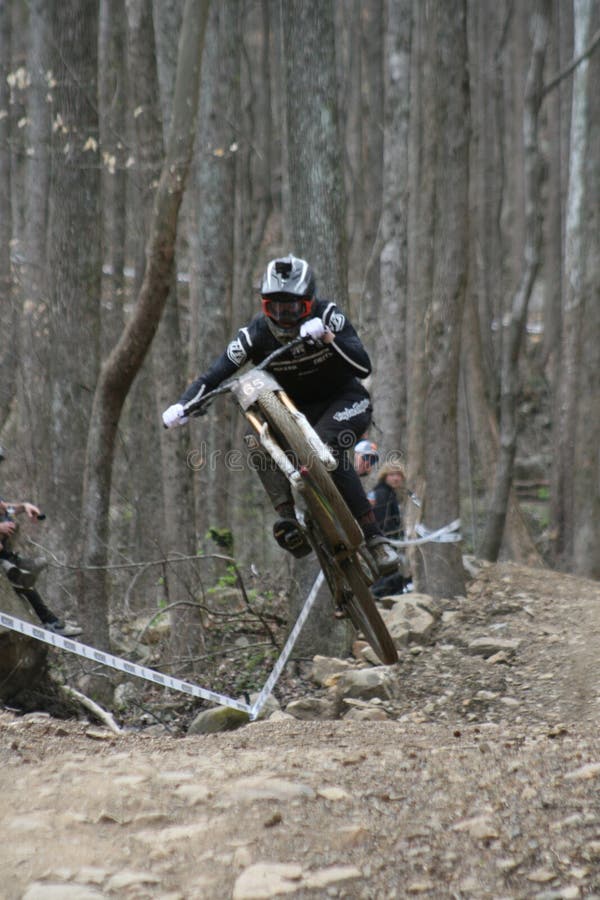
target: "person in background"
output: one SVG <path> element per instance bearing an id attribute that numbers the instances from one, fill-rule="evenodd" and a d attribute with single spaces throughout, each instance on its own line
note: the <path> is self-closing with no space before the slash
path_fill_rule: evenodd
<path id="1" fill-rule="evenodd" d="M 368 498 L 372 506 L 375 517 L 382 532 L 385 536 L 394 540 L 401 540 L 404 536 L 402 511 L 399 496 L 405 488 L 405 472 L 403 464 L 398 461 L 384 464 L 378 472 L 376 485 L 368 494 Z M 387 595 L 403 593 L 407 582 L 401 568 L 397 572 L 384 576 L 374 583 L 372 590 L 375 597 L 380 598 Z"/>
<path id="2" fill-rule="evenodd" d="M 25 513 L 30 521 L 36 522 L 43 516 L 37 506 L 28 502 L 5 501 L 0 498 L 0 567 L 5 573 L 15 592 L 29 602 L 45 629 L 67 637 L 73 637 L 82 633 L 82 629 L 77 625 L 65 623 L 49 609 L 34 586 L 38 576 L 47 564 L 43 557 L 26 558 L 13 549 L 12 541 L 18 532 L 18 526 L 14 516 Z M 0 463 L 5 457 L 5 451 L 0 447 Z"/>
<path id="3" fill-rule="evenodd" d="M 354 449 L 354 467 L 359 477 L 366 478 L 378 464 L 379 460 L 378 448 L 376 443 L 367 439 L 362 439 L 356 445 Z"/>

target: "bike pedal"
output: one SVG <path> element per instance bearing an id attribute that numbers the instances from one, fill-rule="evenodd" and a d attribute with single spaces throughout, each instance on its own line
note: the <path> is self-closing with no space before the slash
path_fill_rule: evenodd
<path id="1" fill-rule="evenodd" d="M 273 526 L 273 534 L 278 544 L 297 558 L 302 558 L 310 554 L 312 549 L 305 537 L 297 521 L 290 519 L 278 519 Z"/>

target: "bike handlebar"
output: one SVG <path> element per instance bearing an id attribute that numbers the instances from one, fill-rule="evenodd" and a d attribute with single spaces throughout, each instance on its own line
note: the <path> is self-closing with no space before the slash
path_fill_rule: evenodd
<path id="1" fill-rule="evenodd" d="M 207 411 L 205 408 L 210 400 L 220 394 L 228 392 L 237 379 L 237 377 L 230 379 L 206 394 L 199 401 L 187 403 L 184 407 L 184 415 L 196 417 L 202 415 Z M 298 336 L 288 343 L 277 348 L 260 363 L 254 367 L 259 370 L 264 370 L 274 360 L 292 348 L 306 342 L 305 338 Z"/>
<path id="2" fill-rule="evenodd" d="M 277 358 L 288 350 L 303 343 L 307 342 L 306 338 L 298 336 L 291 341 L 277 348 L 255 367 L 260 370 L 264 370 L 270 362 Z"/>

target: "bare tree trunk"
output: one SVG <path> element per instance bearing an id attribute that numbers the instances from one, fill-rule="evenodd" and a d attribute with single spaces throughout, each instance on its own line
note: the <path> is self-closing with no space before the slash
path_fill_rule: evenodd
<path id="1" fill-rule="evenodd" d="M 503 141 L 504 184 L 501 229 L 504 246 L 503 261 L 504 275 L 503 292 L 496 296 L 500 305 L 495 309 L 495 317 L 500 320 L 504 311 L 506 290 L 511 296 L 522 275 L 521 251 L 527 239 L 527 151 L 524 127 L 527 99 L 523 86 L 523 77 L 531 71 L 532 36 L 530 21 L 535 13 L 535 1 L 527 4 L 506 3 L 506 43 L 503 49 L 504 56 L 502 69 L 503 89 L 503 129 L 500 134 Z M 503 344 L 506 333 L 504 329 L 498 329 L 500 354 L 504 352 Z M 497 361 L 498 368 L 502 363 L 501 354 Z"/>
<path id="2" fill-rule="evenodd" d="M 56 3 L 53 20 L 53 71 L 57 84 L 54 94 L 53 113 L 55 126 L 53 132 L 48 235 L 48 264 L 50 307 L 50 368 L 52 427 L 50 443 L 46 451 L 51 460 L 50 509 L 53 513 L 52 547 L 71 560 L 78 556 L 78 538 L 81 532 L 82 479 L 85 463 L 85 444 L 98 368 L 99 342 L 101 256 L 100 252 L 98 123 L 96 97 L 98 0 L 82 0 L 75 13 L 68 4 Z"/>
<path id="3" fill-rule="evenodd" d="M 546 98 L 548 145 L 548 183 L 554 187 L 548 193 L 544 237 L 543 279 L 546 286 L 543 311 L 543 347 L 542 362 L 553 392 L 557 390 L 559 373 L 563 274 L 563 232 L 564 228 L 563 211 L 565 207 L 568 168 L 567 161 L 568 136 L 564 129 L 564 122 L 568 120 L 570 82 L 562 84 Z M 566 27 L 566 23 L 572 12 L 570 5 L 554 0 L 551 38 L 549 46 L 548 67 L 556 73 L 561 70 L 568 56 L 566 38 L 572 29 Z"/>
<path id="4" fill-rule="evenodd" d="M 103 262 L 105 270 L 102 317 L 102 357 L 113 347 L 122 329 L 124 317 L 125 285 L 127 173 L 126 164 L 128 153 L 126 133 L 127 91 L 126 43 L 126 22 L 123 0 L 100 0 L 99 63 L 99 90 L 100 140 L 102 163 L 103 233 Z"/>
<path id="5" fill-rule="evenodd" d="M 160 528 L 157 542 L 163 557 L 174 559 L 184 556 L 193 556 L 196 549 L 196 540 L 192 472 L 189 464 L 190 438 L 188 428 L 175 431 L 163 431 L 160 440 L 164 502 L 164 527 Z M 169 644 L 171 657 L 183 671 L 194 672 L 194 661 L 204 640 L 199 606 L 192 605 L 197 595 L 198 573 L 192 561 L 179 561 L 166 568 L 164 582 L 164 590 L 169 606 L 170 637 Z M 156 378 L 157 420 L 161 411 L 167 408 L 179 394 L 185 379 L 185 367 L 181 352 L 182 343 L 180 331 L 176 292 L 172 286 L 152 349 L 152 363 Z"/>
<path id="6" fill-rule="evenodd" d="M 347 247 L 345 226 L 342 152 L 338 122 L 334 60 L 331 51 L 335 45 L 335 38 L 331 0 L 289 0 L 283 7 L 283 51 L 286 64 L 287 101 L 288 169 L 292 201 L 290 211 L 293 252 L 309 259 L 318 275 L 320 295 L 334 299 L 347 308 L 348 301 L 347 266 Z M 310 103 L 299 102 L 299 97 L 310 97 Z M 324 56 L 323 48 L 330 48 Z"/>
<path id="7" fill-rule="evenodd" d="M 7 113 L 10 103 L 10 93 L 8 79 L 11 63 L 11 13 L 9 4 L 0 4 L 0 109 L 4 114 L 0 119 L 0 332 L 3 336 L 0 349 L 0 429 L 4 425 L 13 401 L 17 370 L 16 313 L 12 284 L 10 252 L 12 233 L 11 175 L 10 140 L 10 118 Z"/>
<path id="8" fill-rule="evenodd" d="M 410 93 L 410 62 L 412 19 L 412 0 L 389 0 L 385 47 L 384 157 L 381 232 L 382 249 L 379 262 L 381 290 L 380 306 L 375 337 L 374 372 L 374 421 L 381 433 L 381 446 L 384 453 L 398 453 L 404 447 L 406 419 L 406 308 L 407 294 L 408 140 Z"/>
<path id="9" fill-rule="evenodd" d="M 196 541 L 192 472 L 189 465 L 190 437 L 189 429 L 178 429 L 174 432 L 161 429 L 160 441 L 164 503 L 164 531 L 158 539 L 163 557 L 191 556 L 195 553 Z M 194 563 L 181 561 L 166 568 L 164 586 L 169 606 L 171 658 L 178 661 L 178 671 L 193 672 L 199 646 L 203 646 L 203 631 L 199 608 L 190 604 L 195 599 L 198 579 Z M 159 415 L 179 395 L 186 376 L 186 361 L 181 352 L 182 346 L 176 276 L 174 271 L 170 292 L 151 352 L 157 403 Z M 154 31 L 157 50 L 157 70 L 159 74 L 163 127 L 165 133 L 171 118 L 176 72 L 181 3 L 161 4 L 154 1 Z"/>
<path id="10" fill-rule="evenodd" d="M 552 531 L 555 535 L 555 557 L 558 564 L 567 569 L 572 566 L 575 517 L 573 490 L 573 477 L 575 457 L 575 437 L 580 345 L 580 338 L 583 322 L 582 280 L 584 255 L 582 225 L 586 142 L 585 138 L 587 110 L 586 83 L 588 68 L 576 68 L 573 83 L 570 138 L 569 179 L 567 202 L 564 259 L 565 276 L 560 357 L 560 380 L 557 386 L 555 410 L 556 417 L 555 434 L 556 451 L 553 462 L 551 502 Z M 574 55 L 578 56 L 589 39 L 591 32 L 591 4 L 585 3 L 577 7 L 581 17 L 574 16 Z"/>
<path id="11" fill-rule="evenodd" d="M 7 61 L 11 60 L 12 64 L 8 79 L 11 88 L 10 103 L 6 112 L 10 119 L 10 139 L 9 143 L 11 166 L 12 246 L 19 247 L 24 231 L 26 214 L 25 173 L 27 154 L 26 131 L 23 125 L 27 115 L 27 97 L 30 77 L 28 72 L 20 63 L 27 56 L 28 18 L 27 4 L 6 2 L 2 5 L 7 8 L 7 13 L 12 20 L 10 28 L 10 56 Z"/>
<path id="12" fill-rule="evenodd" d="M 277 68 L 279 27 L 272 27 L 272 0 L 262 0 L 258 5 L 243 4 L 240 94 L 240 120 L 236 142 L 234 256 L 231 324 L 249 321 L 257 312 L 256 274 L 265 263 L 257 258 L 260 251 L 265 252 L 265 236 L 270 248 L 275 240 L 280 241 L 280 223 L 279 208 L 273 211 L 273 199 L 277 194 L 281 182 L 282 152 L 281 141 L 273 138 L 284 130 L 281 118 L 272 108 L 273 98 L 272 87 L 283 90 L 272 71 Z M 231 527 L 236 538 L 235 557 L 264 571 L 279 566 L 278 547 L 270 537 L 272 508 L 255 472 L 246 469 L 232 475 L 230 483 L 233 496 L 229 498 Z M 232 422 L 232 447 L 241 448 L 246 423 L 239 415 Z M 260 40 L 252 39 L 254 34 L 260 34 Z M 273 128 L 274 117 L 277 125 Z"/>
<path id="13" fill-rule="evenodd" d="M 424 362 L 426 375 L 426 398 L 423 420 L 424 473 L 426 489 L 423 499 L 423 517 L 428 527 L 437 528 L 456 518 L 459 510 L 459 488 L 457 442 L 457 410 L 460 334 L 468 265 L 468 213 L 469 89 L 467 71 L 466 6 L 464 1 L 431 3 L 425 18 L 427 55 L 430 67 L 424 77 L 424 140 L 435 145 L 435 156 L 425 177 L 432 182 L 432 217 L 421 219 L 421 225 L 429 239 L 427 270 L 431 277 L 430 292 L 424 301 L 421 313 L 425 320 Z M 423 550 L 427 592 L 435 596 L 453 596 L 464 592 L 464 576 L 460 551 L 456 544 L 425 544 Z"/>
<path id="14" fill-rule="evenodd" d="M 360 306 L 365 318 L 359 321 L 369 348 L 374 346 L 377 324 L 380 320 L 380 255 L 382 244 L 381 236 L 383 195 L 383 160 L 385 127 L 384 116 L 384 70 L 388 57 L 385 35 L 384 15 L 385 3 L 381 0 L 372 0 L 367 4 L 362 4 L 362 30 L 361 50 L 363 78 L 360 101 L 362 106 L 362 136 L 361 177 L 363 181 L 363 220 L 364 245 L 359 257 Z"/>
<path id="15" fill-rule="evenodd" d="M 560 415 L 558 426 L 557 493 L 554 514 L 562 565 L 591 577 L 600 577 L 600 493 L 598 478 L 600 428 L 599 419 L 598 343 L 600 336 L 600 247 L 599 240 L 600 164 L 598 160 L 598 91 L 599 59 L 597 49 L 595 54 L 581 61 L 574 73 L 570 145 L 571 149 L 566 229 L 565 268 L 566 279 L 561 368 Z M 579 57 L 600 25 L 598 4 L 589 0 L 577 0 L 574 6 L 575 37 L 574 56 Z"/>
<path id="16" fill-rule="evenodd" d="M 154 31 L 154 42 L 156 47 L 157 69 L 159 82 L 163 129 L 165 135 L 169 134 L 177 59 L 178 39 L 184 5 L 184 0 L 152 0 Z"/>
<path id="17" fill-rule="evenodd" d="M 433 174 L 435 141 L 422 137 L 427 134 L 426 95 L 428 82 L 431 78 L 432 62 L 424 46 L 427 24 L 425 20 L 425 5 L 415 2 L 413 6 L 414 19 L 411 40 L 410 69 L 410 98 L 408 158 L 409 173 L 408 190 L 410 200 L 407 213 L 407 286 L 406 338 L 408 479 L 409 486 L 422 498 L 425 491 L 424 461 L 425 457 L 425 429 L 424 414 L 426 402 L 425 337 L 425 322 L 423 310 L 431 294 L 433 276 L 430 249 L 431 236 L 425 224 L 434 220 L 434 181 Z M 426 590 L 426 585 L 422 554 L 414 547 L 408 553 L 413 581 L 417 590 Z M 409 504 L 404 515 L 407 534 L 411 532 L 420 515 L 415 505 Z"/>
<path id="18" fill-rule="evenodd" d="M 114 444 L 119 419 L 126 396 L 148 350 L 161 317 L 171 284 L 178 214 L 183 194 L 194 142 L 204 33 L 209 1 L 186 0 L 182 26 L 172 121 L 166 157 L 157 189 L 147 250 L 147 266 L 135 309 L 124 330 L 118 343 L 102 367 L 96 390 L 87 447 L 83 502 L 85 563 L 100 568 L 85 571 L 81 581 L 80 614 L 101 647 L 107 647 L 109 643 L 105 570 L 109 524 L 108 516 Z"/>
<path id="19" fill-rule="evenodd" d="M 261 0 L 259 10 L 262 45 L 257 50 L 250 46 L 242 57 L 242 74 L 240 88 L 243 132 L 252 134 L 252 143 L 241 142 L 236 153 L 236 189 L 234 282 L 232 303 L 234 315 L 244 319 L 254 314 L 256 299 L 249 289 L 256 267 L 258 253 L 263 241 L 268 221 L 273 209 L 273 171 L 281 169 L 281 161 L 274 149 L 272 99 L 271 42 L 272 32 L 269 0 Z M 257 79 L 258 87 L 253 89 L 253 79 Z M 248 14 L 247 4 L 243 13 Z"/>
<path id="20" fill-rule="evenodd" d="M 30 79 L 27 107 L 27 141 L 28 151 L 25 176 L 26 214 L 22 246 L 19 256 L 18 274 L 21 300 L 19 383 L 20 444 L 23 448 L 29 489 L 43 503 L 50 479 L 48 447 L 50 443 L 50 383 L 48 377 L 50 363 L 48 279 L 47 264 L 48 200 L 50 177 L 51 105 L 47 97 L 54 92 L 48 77 L 51 66 L 51 44 L 49 27 L 53 12 L 53 4 L 40 0 L 34 0 L 29 7 L 29 31 L 28 70 Z"/>
<path id="21" fill-rule="evenodd" d="M 575 440 L 574 479 L 573 499 L 574 504 L 573 571 L 588 578 L 600 579 L 600 485 L 599 481 L 600 461 L 600 368 L 598 364 L 598 348 L 600 344 L 600 248 L 599 244 L 600 226 L 598 211 L 600 207 L 600 173 L 597 152 L 591 150 L 590 168 L 596 168 L 588 181 L 592 189 L 588 196 L 589 208 L 587 224 L 588 245 L 586 282 L 589 288 L 585 293 L 585 303 L 580 360 L 581 368 Z M 598 121 L 598 95 L 595 87 L 590 93 L 590 105 L 596 107 L 596 113 L 589 116 L 590 148 L 599 146 Z M 590 69 L 596 71 L 595 78 L 590 77 L 590 84 L 598 85 L 599 72 L 596 57 L 595 64 L 591 62 Z"/>
<path id="22" fill-rule="evenodd" d="M 338 120 L 335 69 L 335 39 L 333 9 L 330 0 L 291 0 L 282 6 L 283 54 L 286 66 L 287 101 L 286 125 L 292 244 L 289 250 L 309 260 L 317 275 L 319 296 L 334 300 L 346 308 L 348 299 L 343 176 L 341 164 L 342 155 Z M 348 650 L 348 628 L 332 620 L 327 602 L 316 604 L 301 637 L 302 647 L 310 653 L 321 652 L 335 655 Z M 310 557 L 296 567 L 301 592 L 293 600 L 292 615 L 303 600 L 319 569 Z M 312 98 L 310 103 L 297 102 L 299 97 Z"/>
<path id="23" fill-rule="evenodd" d="M 465 435 L 464 452 L 461 456 L 461 495 L 470 497 L 473 549 L 478 554 L 481 537 L 481 509 L 493 487 L 493 478 L 499 451 L 498 425 L 495 402 L 496 372 L 492 372 L 493 355 L 490 350 L 491 324 L 499 304 L 502 288 L 503 271 L 501 229 L 502 192 L 504 183 L 501 121 L 502 58 L 505 52 L 502 33 L 510 24 L 503 4 L 468 0 L 469 62 L 471 81 L 471 112 L 473 120 L 470 155 L 469 200 L 469 283 L 462 326 L 461 355 L 461 435 Z M 540 564 L 541 560 L 526 526 L 517 500 L 511 489 L 507 521 L 502 548 L 502 556 L 530 564 Z"/>
<path id="24" fill-rule="evenodd" d="M 224 0 L 213 7 L 209 24 L 211 38 L 207 45 L 201 97 L 199 130 L 197 142 L 197 164 L 194 200 L 195 218 L 195 237 L 192 245 L 195 259 L 194 274 L 197 284 L 192 315 L 199 324 L 192 332 L 196 334 L 197 344 L 191 348 L 191 356 L 202 371 L 225 347 L 232 335 L 232 302 L 234 255 L 234 208 L 236 158 L 235 145 L 238 138 L 234 124 L 239 120 L 240 29 L 239 7 L 235 0 Z M 198 471 L 197 485 L 201 501 L 199 514 L 200 533 L 204 535 L 211 525 L 219 528 L 231 525 L 231 492 L 235 485 L 225 463 L 231 448 L 232 404 L 219 403 L 203 418 L 193 433 L 206 449 L 207 464 Z"/>
<path id="25" fill-rule="evenodd" d="M 273 23 L 273 45 L 272 62 L 273 76 L 271 80 L 273 117 L 274 129 L 279 125 L 287 133 L 286 113 L 287 103 L 287 65 L 284 52 L 284 29 L 283 4 L 278 0 L 269 0 Z M 288 175 L 289 169 L 287 141 L 285 139 L 280 142 L 281 174 L 280 199 L 281 223 L 280 227 L 283 252 L 287 252 L 291 245 L 291 235 L 290 188 Z"/>
<path id="26" fill-rule="evenodd" d="M 145 255 L 156 188 L 164 155 L 164 148 L 151 0 L 126 0 L 128 43 L 128 69 L 130 85 L 130 107 L 134 112 L 134 163 L 131 167 L 133 220 L 133 248 L 135 264 L 134 295 L 138 294 L 143 281 L 146 262 Z M 164 516 L 164 503 L 160 454 L 146 454 L 147 446 L 160 447 L 162 426 L 158 416 L 148 417 L 147 410 L 156 407 L 156 386 L 151 354 L 149 354 L 136 377 L 127 406 L 127 438 L 129 454 L 137 463 L 130 471 L 127 486 L 135 512 L 131 520 L 131 542 L 138 559 L 154 558 L 159 552 L 159 534 L 154 521 Z M 155 574 L 148 571 L 136 585 L 138 596 L 147 596 Z"/>
<path id="27" fill-rule="evenodd" d="M 0 703 L 16 705 L 20 708 L 27 708 L 27 698 L 39 691 L 47 696 L 50 691 L 47 672 L 48 649 L 47 645 L 11 630 L 2 627 L 0 631 Z M 3 577 L 0 581 L 0 606 L 3 612 L 33 624 L 40 624 L 29 602 L 14 591 L 7 578 Z M 41 708 L 36 704 L 35 709 Z"/>
<path id="28" fill-rule="evenodd" d="M 552 88 L 547 100 L 551 111 L 550 122 L 553 126 L 558 149 L 552 144 L 551 169 L 549 175 L 549 183 L 560 186 L 560 191 L 551 191 L 551 198 L 560 195 L 560 236 L 557 223 L 552 227 L 550 252 L 545 252 L 545 258 L 557 257 L 548 263 L 554 274 L 552 284 L 560 271 L 561 281 L 548 298 L 544 308 L 544 357 L 547 377 L 552 390 L 553 435 L 555 439 L 555 451 L 552 456 L 550 480 L 550 534 L 553 538 L 549 548 L 553 565 L 564 564 L 565 532 L 562 526 L 564 514 L 565 491 L 563 463 L 563 451 L 570 436 L 562 432 L 561 427 L 566 410 L 564 406 L 565 374 L 563 370 L 564 324 L 566 284 L 565 272 L 566 258 L 565 228 L 568 211 L 568 189 L 570 161 L 570 125 L 572 114 L 573 78 L 562 77 Z M 550 77 L 550 83 L 561 73 L 573 55 L 574 12 L 572 3 L 566 4 L 556 0 L 554 26 L 556 50 L 552 57 L 556 75 Z M 553 113 L 561 118 L 555 125 Z M 552 209 L 556 209 L 556 201 L 552 199 Z"/>
<path id="29" fill-rule="evenodd" d="M 469 469 L 475 468 L 475 475 L 471 470 L 468 477 L 484 486 L 486 492 L 491 491 L 499 452 L 498 422 L 485 391 L 480 330 L 475 300 L 472 293 L 467 295 L 464 314 L 461 347 L 462 382 L 464 389 L 464 402 L 467 424 Z M 541 565 L 541 559 L 523 518 L 517 498 L 511 488 L 502 547 L 503 555 L 512 560 L 529 565 Z M 479 556 L 479 536 L 476 519 L 473 523 L 473 536 L 475 551 Z"/>
<path id="30" fill-rule="evenodd" d="M 487 523 L 480 552 L 487 559 L 497 559 L 503 536 L 517 440 L 516 406 L 519 382 L 518 367 L 520 350 L 525 327 L 528 305 L 539 268 L 542 236 L 541 223 L 541 205 L 542 161 L 538 137 L 540 104 L 542 100 L 543 72 L 549 32 L 550 0 L 539 0 L 536 13 L 532 18 L 533 42 L 531 61 L 526 83 L 523 122 L 523 131 L 525 150 L 525 203 L 526 229 L 521 278 L 509 311 L 503 322 L 500 429 L 500 451 Z"/>
<path id="31" fill-rule="evenodd" d="M 504 35 L 508 26 L 506 4 L 499 4 L 491 0 L 469 0 L 468 11 L 471 94 L 471 113 L 473 121 L 470 174 L 471 208 L 472 226 L 471 231 L 470 288 L 477 300 L 485 393 L 490 403 L 495 405 L 497 393 L 497 378 L 492 323 L 497 319 L 503 295 L 505 276 L 504 270 L 506 251 L 502 234 L 504 195 L 507 190 L 507 175 L 504 162 L 505 106 L 503 95 L 505 42 Z"/>
<path id="32" fill-rule="evenodd" d="M 345 89 L 339 99 L 340 130 L 343 136 L 345 186 L 346 204 L 346 229 L 348 240 L 349 292 L 348 313 L 357 324 L 359 316 L 362 335 L 364 312 L 360 306 L 360 286 L 363 278 L 364 230 L 364 211 L 365 203 L 362 152 L 363 111 L 361 99 L 363 76 L 361 45 L 361 0 L 347 0 L 335 5 L 338 19 L 337 35 L 345 32 L 344 51 L 342 55 L 337 48 L 339 79 Z"/>

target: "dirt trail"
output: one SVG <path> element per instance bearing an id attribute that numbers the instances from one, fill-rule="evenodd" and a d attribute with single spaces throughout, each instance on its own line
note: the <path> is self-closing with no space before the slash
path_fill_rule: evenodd
<path id="1" fill-rule="evenodd" d="M 315 897 L 388 898 L 417 896 L 467 898 L 600 898 L 600 589 L 597 583 L 515 566 L 497 566 L 483 571 L 429 646 L 404 653 L 397 674 L 397 689 L 386 721 L 270 719 L 224 734 L 176 738 L 139 733 L 114 736 L 95 724 L 59 721 L 40 714 L 18 717 L 6 710 L 0 714 L 0 803 L 3 839 L 0 849 L 0 896 L 5 900 L 87 900 L 91 898 L 208 898 Z M 492 635 L 519 642 L 513 657 L 491 661 L 468 651 L 474 639 Z"/>

